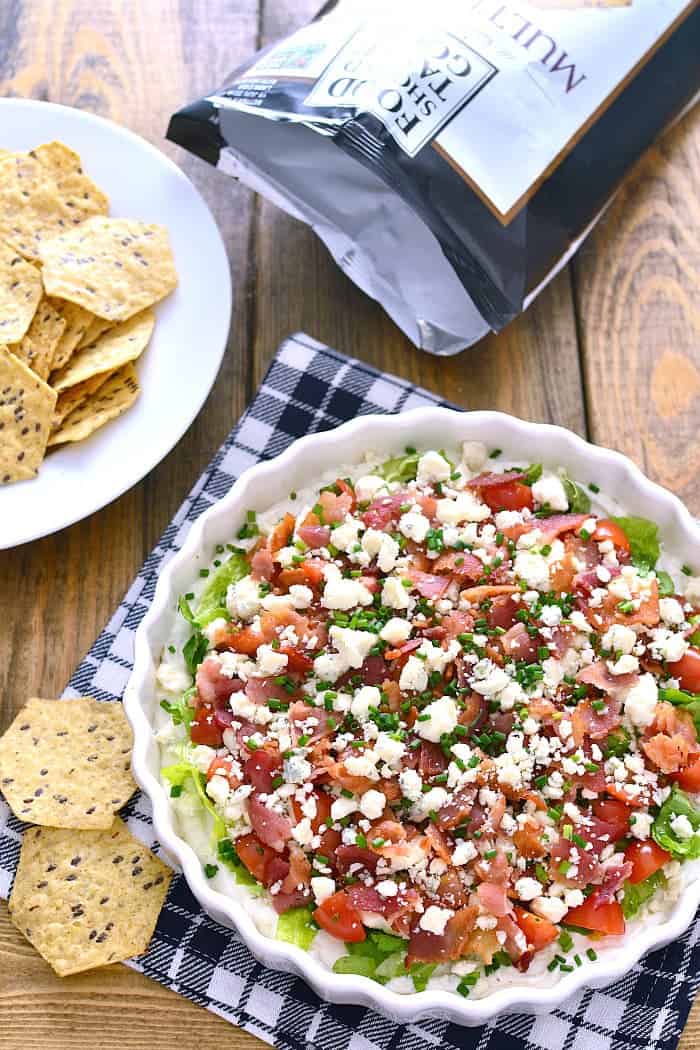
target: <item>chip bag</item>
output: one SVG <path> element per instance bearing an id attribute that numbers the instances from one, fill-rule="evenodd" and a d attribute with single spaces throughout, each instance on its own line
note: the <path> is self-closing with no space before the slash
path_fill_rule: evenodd
<path id="1" fill-rule="evenodd" d="M 508 3 L 486 0 L 338 0 L 327 5 L 313 22 L 253 57 L 216 92 L 173 115 L 167 136 L 239 179 L 313 227 L 344 271 L 383 307 L 418 346 L 437 354 L 455 353 L 515 318 L 568 260 L 611 199 L 623 176 L 658 133 L 690 105 L 700 92 L 700 6 L 681 0 L 536 0 Z"/>

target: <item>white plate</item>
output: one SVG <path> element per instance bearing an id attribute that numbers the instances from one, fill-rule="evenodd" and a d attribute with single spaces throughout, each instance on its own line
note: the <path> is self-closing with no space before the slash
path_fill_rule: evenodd
<path id="1" fill-rule="evenodd" d="M 205 202 L 183 172 L 157 149 L 124 128 L 80 110 L 32 100 L 0 99 L 0 149 L 26 150 L 57 138 L 81 154 L 85 171 L 111 199 L 110 215 L 160 223 L 168 229 L 179 277 L 178 288 L 156 308 L 157 320 L 152 340 L 136 365 L 142 390 L 135 404 L 122 416 L 109 423 L 85 441 L 49 452 L 36 478 L 0 487 L 0 550 L 55 532 L 105 506 L 140 480 L 169 452 L 196 416 L 216 378 L 227 341 L 231 314 L 232 291 L 228 259 L 218 228 Z"/>
<path id="2" fill-rule="evenodd" d="M 134 669 L 124 695 L 124 708 L 134 731 L 133 770 L 137 781 L 151 800 L 156 837 L 170 857 L 179 864 L 195 897 L 208 914 L 222 924 L 236 929 L 255 956 L 268 966 L 302 976 L 325 1001 L 367 1005 L 405 1023 L 433 1015 L 468 1025 L 479 1025 L 506 1011 L 541 1013 L 554 1009 L 584 986 L 601 987 L 625 975 L 645 953 L 680 937 L 692 921 L 700 902 L 700 880 L 692 863 L 688 867 L 689 881 L 674 904 L 630 929 L 624 938 L 609 938 L 595 946 L 599 957 L 566 974 L 547 974 L 535 981 L 513 969 L 503 970 L 508 982 L 480 998 L 466 999 L 452 992 L 436 989 L 402 996 L 362 976 L 336 974 L 298 947 L 263 935 L 239 902 L 215 889 L 205 876 L 194 850 L 179 832 L 169 798 L 159 778 L 161 759 L 153 728 L 158 714 L 155 677 L 161 653 L 177 618 L 177 599 L 211 560 L 216 544 L 229 542 L 248 509 L 265 510 L 291 490 L 339 464 L 360 462 L 366 450 L 395 456 L 409 443 L 419 448 L 450 447 L 469 439 L 504 449 L 505 457 L 562 468 L 579 481 L 596 480 L 603 493 L 613 497 L 627 512 L 655 519 L 666 549 L 682 562 L 695 563 L 700 545 L 700 529 L 678 498 L 648 479 L 622 454 L 592 445 L 561 427 L 527 422 L 496 412 L 457 412 L 431 406 L 393 415 L 360 417 L 336 429 L 300 439 L 277 458 L 246 470 L 226 495 L 196 519 L 181 549 L 161 568 L 153 602 L 136 632 Z"/>

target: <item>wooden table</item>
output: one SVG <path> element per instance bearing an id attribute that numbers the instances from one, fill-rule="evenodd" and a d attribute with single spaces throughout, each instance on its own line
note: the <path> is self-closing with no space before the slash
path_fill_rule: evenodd
<path id="1" fill-rule="evenodd" d="M 220 376 L 200 416 L 172 453 L 140 484 L 103 511 L 61 533 L 0 555 L 0 731 L 29 695 L 57 696 L 185 495 L 252 396 L 280 340 L 299 328 L 335 347 L 434 390 L 469 408 L 498 408 L 529 419 L 556 422 L 629 455 L 650 476 L 669 487 L 700 515 L 700 206 L 700 111 L 684 119 L 642 162 L 582 251 L 520 320 L 465 354 L 443 360 L 415 350 L 375 303 L 362 295 L 343 275 L 308 229 L 163 139 L 169 116 L 176 108 L 210 90 L 247 55 L 305 21 L 319 0 L 7 0 L 0 4 L 0 92 L 49 100 L 97 112 L 140 133 L 176 160 L 204 194 L 222 230 L 230 257 L 237 298 L 229 348 Z M 0 1041 L 6 1050 L 100 1047 L 124 1050 L 251 1046 L 256 1040 L 121 965 L 60 981 L 9 923 L 5 903 L 0 903 Z M 680 1046 L 700 1048 L 700 1010 L 695 1010 Z"/>

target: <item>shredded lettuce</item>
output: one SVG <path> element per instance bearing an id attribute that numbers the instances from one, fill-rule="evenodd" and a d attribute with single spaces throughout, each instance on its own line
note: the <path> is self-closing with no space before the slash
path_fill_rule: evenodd
<path id="1" fill-rule="evenodd" d="M 688 797 L 681 789 L 674 785 L 671 793 L 662 806 L 652 826 L 652 836 L 659 846 L 668 851 L 675 859 L 695 859 L 700 857 L 700 810 L 695 808 Z M 672 826 L 672 822 L 679 816 L 686 816 L 694 833 L 688 838 L 681 838 Z"/>
<path id="2" fill-rule="evenodd" d="M 389 482 L 407 482 L 416 479 L 419 458 L 419 453 L 413 452 L 401 456 L 390 458 L 377 469 L 378 474 Z"/>
<path id="3" fill-rule="evenodd" d="M 365 941 L 347 944 L 348 954 L 338 959 L 333 968 L 335 973 L 356 974 L 368 977 L 382 984 L 395 977 L 409 975 L 412 979 L 416 991 L 424 991 L 436 964 L 416 963 L 407 971 L 406 966 L 406 941 L 399 937 L 375 930 L 369 930 Z"/>
<path id="4" fill-rule="evenodd" d="M 226 827 L 216 810 L 212 801 L 208 796 L 205 789 L 206 779 L 196 766 L 190 762 L 185 760 L 162 768 L 161 773 L 164 778 L 168 780 L 171 785 L 195 791 L 201 804 L 211 817 L 213 821 L 213 836 L 217 841 L 226 835 Z"/>
<path id="5" fill-rule="evenodd" d="M 645 880 L 635 884 L 626 881 L 624 888 L 624 894 L 622 902 L 622 910 L 625 918 L 629 919 L 635 916 L 639 911 L 654 895 L 658 889 L 666 885 L 666 878 L 661 870 L 657 870 Z"/>
<path id="6" fill-rule="evenodd" d="M 238 581 L 249 574 L 250 570 L 245 552 L 235 551 L 230 558 L 212 573 L 198 603 L 195 614 L 196 620 L 199 627 L 205 627 L 215 619 L 219 617 L 229 618 L 229 614 L 226 608 L 226 593 L 229 585 Z"/>
<path id="7" fill-rule="evenodd" d="M 666 597 L 673 596 L 676 592 L 675 585 L 669 573 L 663 570 L 656 570 L 656 575 L 658 584 L 659 594 L 660 597 Z"/>
<path id="8" fill-rule="evenodd" d="M 316 935 L 318 928 L 312 917 L 313 908 L 309 906 L 291 909 L 279 916 L 276 932 L 277 939 L 296 945 L 304 950 L 308 950 Z"/>
<path id="9" fill-rule="evenodd" d="M 647 571 L 654 568 L 660 555 L 660 546 L 658 536 L 658 526 L 653 522 L 645 518 L 634 516 L 623 516 L 610 519 L 622 528 L 630 544 L 632 562 L 637 568 Z"/>
<path id="10" fill-rule="evenodd" d="M 188 732 L 194 716 L 194 709 L 189 702 L 195 692 L 195 688 L 191 687 L 190 689 L 186 690 L 178 700 L 172 701 L 164 699 L 160 702 L 161 708 L 167 712 L 175 725 L 183 725 Z"/>
<path id="11" fill-rule="evenodd" d="M 419 992 L 425 990 L 429 980 L 436 967 L 436 964 L 426 963 L 416 963 L 411 968 L 409 972 L 413 982 L 415 990 Z"/>
<path id="12" fill-rule="evenodd" d="M 690 713 L 696 726 L 696 730 L 700 733 L 700 695 L 696 694 L 692 694 L 679 689 L 671 688 L 663 688 L 659 690 L 659 700 L 670 702 L 676 706 L 682 707 Z"/>
<path id="13" fill-rule="evenodd" d="M 208 639 L 199 631 L 195 631 L 190 637 L 183 647 L 182 651 L 185 662 L 189 672 L 194 678 L 198 667 L 205 658 L 208 650 Z"/>
<path id="14" fill-rule="evenodd" d="M 571 513 L 589 513 L 591 506 L 591 502 L 589 496 L 583 488 L 564 474 L 561 479 L 567 498 L 569 505 L 569 509 Z"/>

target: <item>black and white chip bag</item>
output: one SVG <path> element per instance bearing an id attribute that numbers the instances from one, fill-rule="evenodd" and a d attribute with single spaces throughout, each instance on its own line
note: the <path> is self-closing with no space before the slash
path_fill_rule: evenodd
<path id="1" fill-rule="evenodd" d="M 236 177 L 313 227 L 344 271 L 383 307 L 417 345 L 436 354 L 453 354 L 516 317 L 571 256 L 612 197 L 625 173 L 661 130 L 691 104 L 700 91 L 700 5 L 679 0 L 532 0 L 528 3 L 481 0 L 335 0 L 311 24 L 257 54 L 214 93 L 174 114 L 167 136 Z"/>

